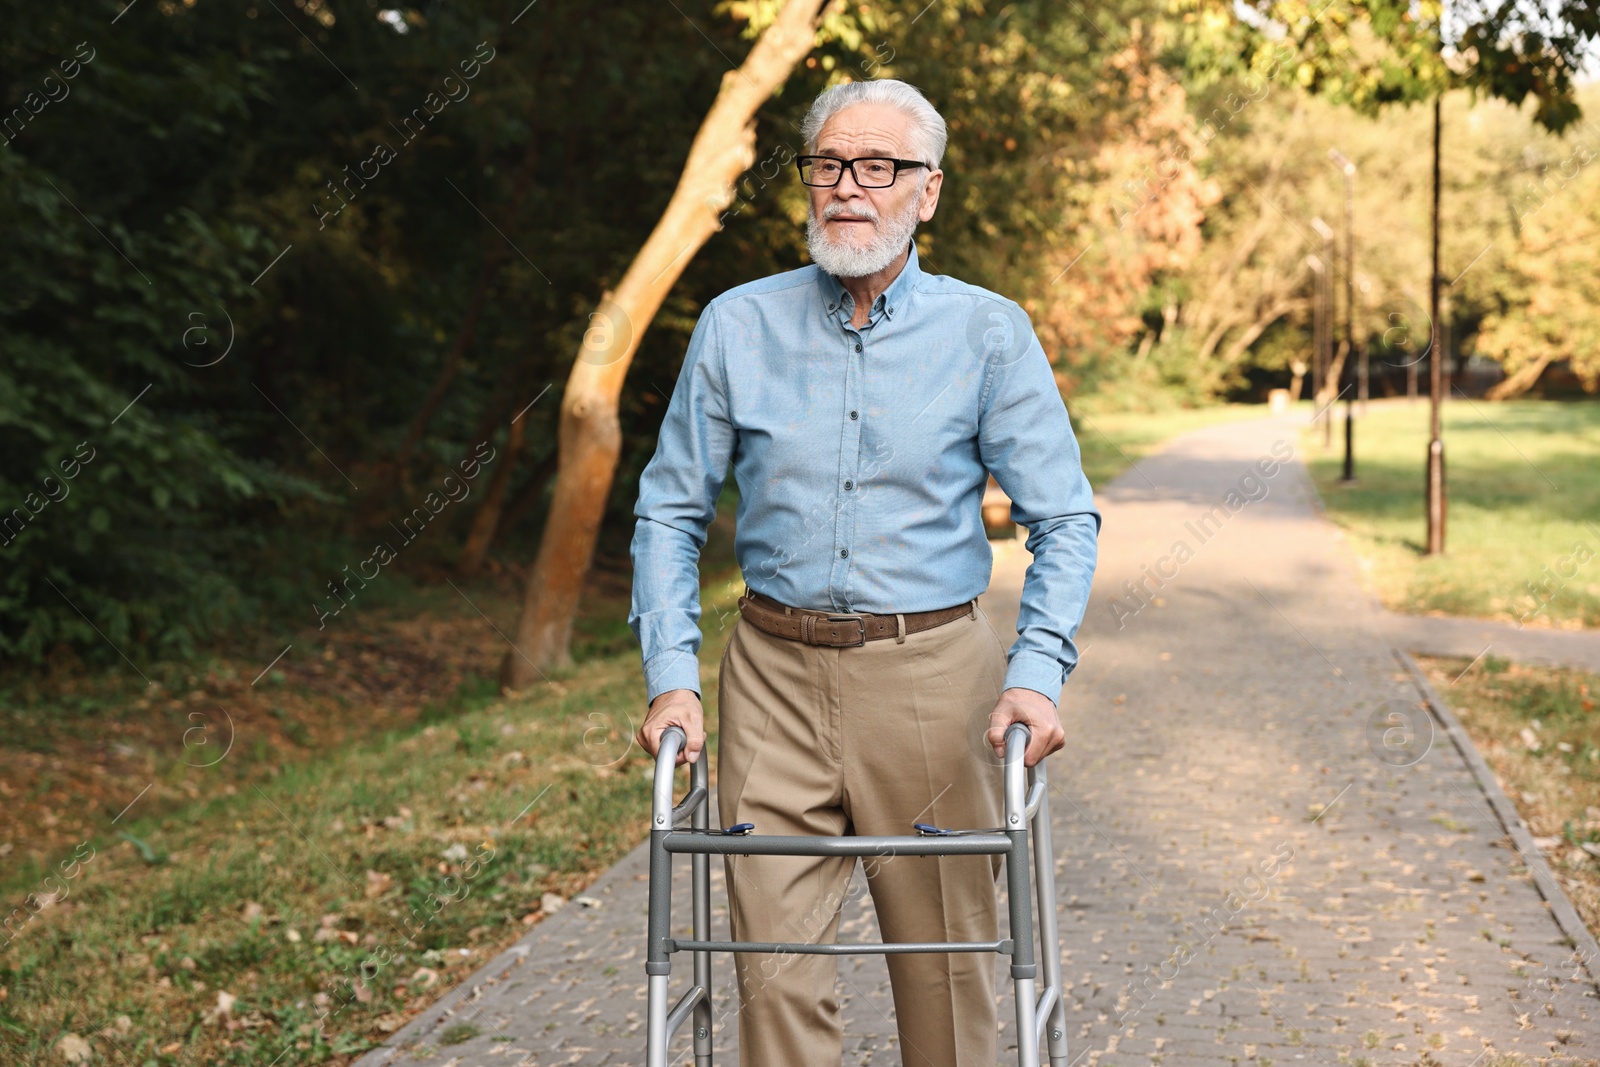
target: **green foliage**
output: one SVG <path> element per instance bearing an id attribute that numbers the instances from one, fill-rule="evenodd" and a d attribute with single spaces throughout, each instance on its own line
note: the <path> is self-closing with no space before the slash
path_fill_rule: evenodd
<path id="1" fill-rule="evenodd" d="M 595 298 L 618 277 L 662 207 L 726 64 L 702 33 L 737 55 L 740 26 L 699 6 L 611 10 L 602 42 L 580 10 L 540 4 L 509 28 L 503 11 L 482 3 L 429 7 L 398 32 L 365 5 L 257 6 L 107 3 L 42 7 L 5 0 L 0 85 L 5 125 L 0 165 L 0 657 L 37 663 L 66 650 L 103 663 L 192 656 L 203 643 L 315 618 L 309 606 L 343 568 L 369 556 L 373 530 L 410 511 L 447 470 L 549 385 L 552 393 L 527 411 L 528 441 L 511 500 L 553 452 L 560 388 Z M 751 268 L 729 257 L 688 281 L 673 298 L 683 317 L 646 335 L 638 394 L 649 395 L 681 352 L 696 306 Z M 398 563 L 411 570 L 451 559 L 476 501 L 443 517 Z M 633 436 L 617 481 L 620 499 L 647 455 L 648 431 Z M 422 435 L 398 479 L 384 476 L 414 422 Z M 660 416 L 636 395 L 628 396 L 624 421 Z M 424 397 L 444 381 L 438 412 L 420 421 Z M 459 369 L 446 380 L 452 348 L 460 351 Z"/>
<path id="2" fill-rule="evenodd" d="M 670 197 L 691 142 L 725 76 L 779 9 L 776 0 L 613 5 L 599 26 L 583 7 L 537 3 L 516 18 L 482 0 L 404 10 L 404 32 L 355 0 L 288 6 L 167 3 L 40 6 L 0 2 L 0 400 L 0 656 L 27 663 L 80 658 L 146 670 L 153 657 L 191 657 L 208 643 L 309 624 L 333 581 L 479 444 L 504 445 L 507 419 L 524 410 L 528 434 L 509 487 L 504 549 L 530 556 L 565 378 L 599 296 L 617 283 Z M 1003 292 L 1027 306 L 1068 388 L 1160 407 L 1201 403 L 1237 384 L 1255 363 L 1281 365 L 1306 317 L 1292 302 L 1258 358 L 1249 352 L 1250 315 L 1282 305 L 1303 254 L 1288 226 L 1250 250 L 1260 188 L 1291 212 L 1317 211 L 1316 167 L 1290 151 L 1290 190 L 1273 185 L 1275 163 L 1238 145 L 1282 146 L 1300 87 L 1341 99 L 1414 98 L 1404 63 L 1427 37 L 1432 8 L 1337 0 L 1313 26 L 1285 2 L 1261 12 L 1296 28 L 1285 47 L 1214 0 L 1183 0 L 1171 18 L 1127 0 L 1084 11 L 1044 1 L 952 0 L 932 7 L 863 1 L 830 11 L 811 56 L 760 111 L 755 159 L 716 235 L 694 258 L 643 336 L 621 398 L 622 453 L 607 505 L 607 538 L 625 538 L 637 482 L 699 308 L 728 286 L 803 264 L 805 201 L 792 172 L 799 120 L 819 89 L 842 78 L 901 77 L 924 89 L 951 126 L 942 206 L 918 237 L 926 267 Z M 350 608 L 381 602 L 395 583 L 450 563 L 480 496 L 441 515 Z M 1406 220 L 1385 218 L 1380 288 L 1392 304 L 1415 264 Z M 1492 277 L 1493 255 L 1463 282 L 1462 303 L 1480 318 L 1495 307 L 1473 289 Z M 1253 71 L 1270 94 L 1237 112 L 1238 83 Z M 1159 189 L 1134 211 L 1126 189 L 1155 175 Z M 614 649 L 627 633 L 596 632 L 588 653 Z M 1177 305 L 1157 344 L 1139 343 Z"/>

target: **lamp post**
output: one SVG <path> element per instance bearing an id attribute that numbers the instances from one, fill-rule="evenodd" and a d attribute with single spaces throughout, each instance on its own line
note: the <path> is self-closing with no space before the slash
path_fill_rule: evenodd
<path id="1" fill-rule="evenodd" d="M 1311 219 L 1311 225 L 1323 239 L 1323 253 L 1320 257 L 1319 281 L 1321 285 L 1321 305 L 1323 309 L 1321 348 L 1322 371 L 1320 377 L 1329 397 L 1325 402 L 1320 393 L 1316 394 L 1318 404 L 1322 405 L 1323 439 L 1324 450 L 1332 447 L 1332 417 L 1331 408 L 1338 393 L 1330 377 L 1332 366 L 1332 347 L 1334 314 L 1331 270 L 1335 267 L 1333 231 L 1319 216 Z"/>
<path id="2" fill-rule="evenodd" d="M 1440 223 L 1441 156 L 1441 94 L 1436 92 L 1433 105 L 1432 212 L 1432 236 L 1430 286 L 1430 436 L 1425 477 L 1426 555 L 1437 556 L 1444 552 L 1447 506 L 1441 416 L 1446 355 L 1440 343 L 1441 316 Z"/>
<path id="3" fill-rule="evenodd" d="M 1326 312 L 1324 304 L 1325 267 L 1321 258 L 1315 254 L 1307 254 L 1305 262 L 1312 272 L 1313 302 L 1313 336 L 1312 371 L 1313 423 L 1318 415 L 1318 407 L 1322 402 L 1324 366 L 1324 336 Z"/>
<path id="4" fill-rule="evenodd" d="M 1356 166 L 1335 148 L 1330 148 L 1329 157 L 1340 169 L 1344 177 L 1345 197 L 1346 252 L 1345 261 L 1346 303 L 1346 337 L 1349 348 L 1349 355 L 1358 358 L 1357 383 L 1357 398 L 1361 401 L 1362 416 L 1367 415 L 1368 385 L 1368 368 L 1364 346 L 1357 352 L 1357 339 L 1353 329 L 1354 287 L 1353 272 L 1354 234 L 1353 217 L 1353 191 Z"/>

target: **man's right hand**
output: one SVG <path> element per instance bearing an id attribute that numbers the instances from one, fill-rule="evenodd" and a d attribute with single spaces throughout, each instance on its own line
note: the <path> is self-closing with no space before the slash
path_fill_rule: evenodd
<path id="1" fill-rule="evenodd" d="M 698 757 L 706 738 L 701 700 L 694 690 L 686 689 L 675 689 L 661 693 L 651 702 L 648 713 L 636 736 L 636 740 L 654 758 L 658 753 L 661 736 L 668 727 L 675 725 L 682 728 L 686 736 L 686 744 L 677 755 L 676 766 L 692 762 Z"/>

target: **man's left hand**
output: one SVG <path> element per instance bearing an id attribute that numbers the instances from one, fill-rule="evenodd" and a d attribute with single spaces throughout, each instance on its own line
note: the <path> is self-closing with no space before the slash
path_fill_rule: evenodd
<path id="1" fill-rule="evenodd" d="M 1064 747 L 1065 739 L 1057 708 L 1046 696 L 1033 690 L 1019 687 L 1005 689 L 991 714 L 987 739 L 1003 761 L 1005 753 L 1005 732 L 1012 722 L 1021 722 L 1030 729 L 1030 738 L 1024 757 L 1025 766 L 1032 767 L 1046 756 Z"/>

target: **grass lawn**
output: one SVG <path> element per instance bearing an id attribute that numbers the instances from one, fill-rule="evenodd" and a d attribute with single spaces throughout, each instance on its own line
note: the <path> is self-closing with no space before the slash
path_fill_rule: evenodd
<path id="1" fill-rule="evenodd" d="M 62 1063 L 82 1039 L 99 1062 L 143 1066 L 342 1063 L 375 1044 L 545 917 L 550 893 L 570 902 L 647 833 L 651 762 L 631 740 L 643 705 L 643 681 L 626 615 L 631 579 L 614 542 L 598 559 L 575 626 L 574 663 L 517 697 L 502 697 L 492 679 L 517 613 L 521 577 L 507 572 L 453 588 L 426 574 L 382 601 L 358 602 L 331 624 L 186 664 L 140 664 L 151 686 L 125 668 L 0 676 L 0 887 L 12 919 L 0 938 L 0 1064 Z M 1226 410 L 1078 418 L 1087 471 L 1097 486 L 1178 431 L 1263 410 Z M 733 493 L 726 493 L 701 562 L 707 728 L 716 741 L 715 667 L 734 622 L 742 583 L 732 556 Z M 289 643 L 293 649 L 266 673 L 261 668 Z"/>
<path id="2" fill-rule="evenodd" d="M 1489 655 L 1469 670 L 1467 659 L 1426 659 L 1420 661 L 1441 697 L 1447 700 L 1536 838 L 1551 867 L 1591 933 L 1600 934 L 1600 724 L 1593 713 L 1600 694 L 1600 677 L 1577 671 L 1517 665 Z"/>
<path id="3" fill-rule="evenodd" d="M 1600 626 L 1600 478 L 1600 402 L 1513 401 L 1499 404 L 1453 399 L 1443 406 L 1448 503 L 1446 553 L 1437 559 L 1424 556 L 1423 482 L 1428 420 L 1426 403 L 1378 403 L 1356 426 L 1356 487 L 1342 487 L 1342 405 L 1333 451 L 1322 451 L 1320 431 L 1306 431 L 1302 446 L 1329 517 L 1347 531 L 1360 558 L 1369 587 L 1391 611 L 1485 617 L 1544 627 Z"/>
<path id="4" fill-rule="evenodd" d="M 154 773 L 155 786 L 113 825 L 117 810 L 140 794 L 138 784 L 95 794 L 90 825 L 44 848 L 20 825 L 0 884 L 16 913 L 0 948 L 0 1064 L 55 1063 L 65 1034 L 87 1039 L 100 1061 L 133 1064 L 302 1064 L 346 1061 L 377 1042 L 544 917 L 547 893 L 570 900 L 646 835 L 652 763 L 631 740 L 644 696 L 635 651 L 593 657 L 512 700 L 475 679 L 418 715 L 381 714 L 391 726 L 363 736 L 358 729 L 304 754 L 274 739 L 277 762 L 245 759 L 253 740 L 241 733 L 228 757 L 200 767 L 213 753 L 179 745 Z M 705 590 L 706 655 L 714 665 L 731 626 L 736 583 L 724 579 Z M 714 725 L 715 687 L 706 699 Z"/>

